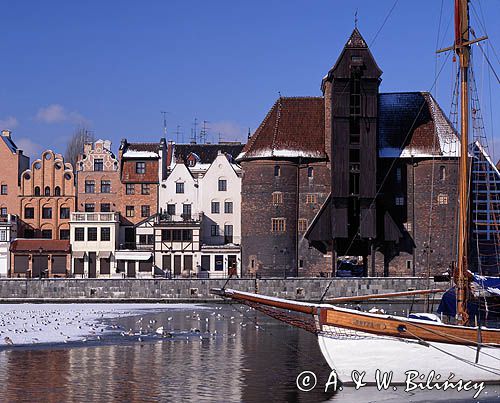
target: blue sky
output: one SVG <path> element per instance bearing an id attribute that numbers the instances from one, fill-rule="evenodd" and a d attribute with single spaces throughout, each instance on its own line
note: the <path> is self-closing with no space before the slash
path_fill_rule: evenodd
<path id="1" fill-rule="evenodd" d="M 452 41 L 452 0 L 399 0 L 382 28 L 384 21 L 396 1 L 392 0 L 238 1 L 45 1 L 2 1 L 0 7 L 2 26 L 0 33 L 0 126 L 13 130 L 14 140 L 31 155 L 37 155 L 47 147 L 63 153 L 67 141 L 77 125 L 86 125 L 98 137 L 112 140 L 115 150 L 121 138 L 138 141 L 156 141 L 162 136 L 162 111 L 167 111 L 168 139 L 189 141 L 194 119 L 209 121 L 209 141 L 217 141 L 220 132 L 222 140 L 244 140 L 249 127 L 252 131 L 257 127 L 281 91 L 282 96 L 320 95 L 320 80 L 335 62 L 354 25 L 354 12 L 358 10 L 358 26 L 383 72 L 382 92 L 430 90 L 435 78 L 436 66 L 441 67 L 447 55 L 435 56 L 435 48 L 449 46 Z M 476 0 L 471 15 L 478 36 L 484 34 L 483 23 L 491 39 L 487 53 L 499 73 L 500 39 L 500 0 Z M 499 84 L 490 75 L 480 51 L 476 49 L 475 67 L 488 138 L 494 130 L 500 138 L 500 114 L 491 117 L 490 110 L 499 111 Z M 450 55 L 433 91 L 445 112 L 449 113 L 452 78 L 452 64 Z M 494 152 L 496 160 L 500 157 L 500 143 L 497 139 Z M 177 124 L 182 134 L 176 137 Z"/>

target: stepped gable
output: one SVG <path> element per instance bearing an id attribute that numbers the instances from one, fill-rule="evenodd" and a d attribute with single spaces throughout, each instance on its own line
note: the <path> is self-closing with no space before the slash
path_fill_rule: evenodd
<path id="1" fill-rule="evenodd" d="M 441 109 L 430 93 L 426 92 L 404 92 L 400 93 L 379 93 L 378 151 L 379 157 L 395 158 L 426 157 L 458 157 L 460 153 L 460 142 L 456 130 Z"/>
<path id="2" fill-rule="evenodd" d="M 323 97 L 280 97 L 275 103 L 259 127 L 251 137 L 236 160 L 240 161 L 258 159 L 293 158 L 326 159 L 324 144 L 324 130 L 325 122 Z"/>

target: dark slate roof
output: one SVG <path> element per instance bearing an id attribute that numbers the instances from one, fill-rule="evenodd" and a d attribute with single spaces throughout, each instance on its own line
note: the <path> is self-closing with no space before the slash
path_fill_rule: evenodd
<path id="1" fill-rule="evenodd" d="M 36 238 L 34 239 L 17 239 L 12 242 L 10 249 L 13 252 L 37 252 L 38 254 L 40 248 L 42 248 L 43 252 L 59 252 L 70 253 L 70 240 L 62 240 L 42 239 Z"/>
<path id="2" fill-rule="evenodd" d="M 18 148 L 15 143 L 14 143 L 10 137 L 1 135 L 1 137 L 6 145 L 12 153 L 17 153 Z"/>
<path id="3" fill-rule="evenodd" d="M 174 162 L 180 158 L 186 162 L 188 156 L 192 153 L 196 155 L 199 163 L 212 163 L 216 158 L 218 154 L 218 151 L 231 156 L 233 160 L 240 154 L 245 144 L 237 143 L 229 143 L 225 144 L 173 144 L 173 150 Z"/>
<path id="4" fill-rule="evenodd" d="M 126 150 L 129 151 L 137 151 L 154 152 L 158 152 L 159 147 L 159 143 L 127 143 Z"/>
<path id="5" fill-rule="evenodd" d="M 280 97 L 273 106 L 262 123 L 249 140 L 238 157 L 238 161 L 267 158 L 302 158 L 325 159 L 326 155 L 324 147 L 324 99 L 320 97 Z"/>
<path id="6" fill-rule="evenodd" d="M 458 157 L 460 152 L 460 143 L 456 131 L 430 93 L 424 92 L 405 92 L 403 93 L 386 93 L 379 94 L 378 152 L 380 157 L 426 157 L 435 156 Z"/>
<path id="7" fill-rule="evenodd" d="M 147 158 L 159 158 L 159 153 L 160 147 L 162 143 L 152 142 L 130 143 L 125 139 L 122 139 L 120 146 L 120 150 L 122 153 L 122 158 L 138 158 L 142 159 Z"/>

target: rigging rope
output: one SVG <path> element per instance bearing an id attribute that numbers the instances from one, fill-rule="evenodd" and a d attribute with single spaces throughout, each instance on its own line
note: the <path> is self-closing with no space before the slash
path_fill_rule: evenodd
<path id="1" fill-rule="evenodd" d="M 369 206 L 369 210 L 373 207 L 377 198 L 381 193 L 383 188 L 393 169 L 397 159 L 395 156 L 390 164 L 384 177 L 380 183 L 379 188 L 375 196 Z M 402 142 L 403 145 L 407 143 L 409 137 L 413 131 L 416 123 L 420 116 L 424 108 L 427 103 L 425 98 L 419 108 L 419 109 Z M 427 92 L 431 93 L 434 88 L 436 84 L 437 80 L 441 74 L 450 56 L 450 52 L 448 52 L 446 57 L 437 74 L 431 86 Z M 320 303 L 325 299 L 326 293 L 335 279 L 333 277 L 328 284 L 320 299 Z M 355 237 L 353 237 L 350 242 L 346 249 L 346 253 L 348 254 L 355 241 Z M 358 233 L 365 218 L 366 220 L 367 215 L 366 215 L 361 218 L 357 231 Z"/>
<path id="2" fill-rule="evenodd" d="M 382 24 L 375 35 L 371 42 L 370 42 L 369 46 L 371 49 L 376 40 L 379 34 L 383 28 L 388 19 L 395 8 L 399 0 L 395 0 L 395 1 L 393 5 L 386 16 Z"/>

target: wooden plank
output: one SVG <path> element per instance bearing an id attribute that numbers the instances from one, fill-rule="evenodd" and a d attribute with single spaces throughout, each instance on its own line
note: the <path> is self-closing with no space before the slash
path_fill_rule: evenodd
<path id="1" fill-rule="evenodd" d="M 354 330 L 382 336 L 390 336 L 416 340 L 422 339 L 428 342 L 441 342 L 450 344 L 471 345 L 477 345 L 477 328 L 470 328 L 448 325 L 442 325 L 427 323 L 415 323 L 408 320 L 402 320 L 394 318 L 377 317 L 359 312 L 348 312 L 337 310 L 334 308 L 322 309 L 321 324 Z M 500 329 L 482 329 L 481 334 L 483 344 L 492 344 L 500 346 Z"/>

